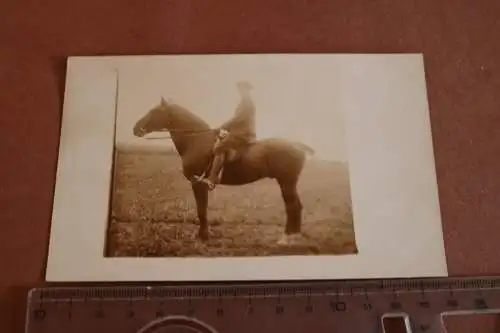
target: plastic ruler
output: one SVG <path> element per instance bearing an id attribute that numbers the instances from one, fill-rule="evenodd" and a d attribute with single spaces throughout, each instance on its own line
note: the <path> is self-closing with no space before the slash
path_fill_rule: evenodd
<path id="1" fill-rule="evenodd" d="M 182 284 L 139 286 L 97 286 L 93 285 L 37 288 L 29 292 L 26 322 L 26 333 L 99 333 L 103 332 L 142 333 L 229 333 L 326 332 L 368 333 L 383 332 L 444 332 L 443 317 L 450 315 L 461 315 L 471 313 L 500 313 L 500 277 L 452 278 L 330 281 L 273 283 L 246 283 Z"/>

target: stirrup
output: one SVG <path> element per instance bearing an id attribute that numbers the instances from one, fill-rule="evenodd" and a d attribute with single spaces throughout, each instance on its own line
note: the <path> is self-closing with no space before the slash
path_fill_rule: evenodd
<path id="1" fill-rule="evenodd" d="M 216 184 L 211 182 L 210 183 L 206 183 L 209 191 L 213 191 L 216 187 Z"/>
<path id="2" fill-rule="evenodd" d="M 217 185 L 210 180 L 206 178 L 204 178 L 200 181 L 207 186 L 210 191 L 214 190 L 216 186 Z"/>
<path id="3" fill-rule="evenodd" d="M 198 183 L 203 181 L 203 176 L 193 175 L 190 179 L 190 181 L 194 183 Z"/>

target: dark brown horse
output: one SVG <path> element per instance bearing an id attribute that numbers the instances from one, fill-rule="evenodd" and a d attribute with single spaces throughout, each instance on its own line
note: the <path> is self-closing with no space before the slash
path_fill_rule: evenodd
<path id="1" fill-rule="evenodd" d="M 289 243 L 289 236 L 300 236 L 302 216 L 302 204 L 297 191 L 297 184 L 306 159 L 307 154 L 314 154 L 313 149 L 299 142 L 293 142 L 281 139 L 272 138 L 258 140 L 241 149 L 234 159 L 226 161 L 221 178 L 220 185 L 241 185 L 251 183 L 264 178 L 275 179 L 280 187 L 286 210 L 287 219 L 284 236 L 278 243 Z M 183 175 L 191 182 L 197 207 L 197 213 L 200 225 L 198 235 L 204 241 L 209 238 L 209 234 L 207 218 L 208 190 L 204 184 L 193 180 L 205 173 L 212 160 L 214 145 L 217 139 L 217 133 L 202 119 L 183 107 L 166 101 L 162 98 L 159 104 L 146 113 L 142 118 L 138 120 L 133 129 L 134 135 L 140 137 L 152 132 L 168 131 L 182 162 Z"/>

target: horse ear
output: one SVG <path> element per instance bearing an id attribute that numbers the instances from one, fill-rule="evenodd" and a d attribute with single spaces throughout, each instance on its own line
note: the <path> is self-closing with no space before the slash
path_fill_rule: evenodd
<path id="1" fill-rule="evenodd" d="M 161 103 L 162 105 L 167 106 L 168 104 L 168 103 L 162 95 L 161 99 Z"/>

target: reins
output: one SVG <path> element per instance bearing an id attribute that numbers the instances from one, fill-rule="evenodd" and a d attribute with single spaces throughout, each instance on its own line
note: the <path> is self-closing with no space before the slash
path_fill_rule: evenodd
<path id="1" fill-rule="evenodd" d="M 165 132 L 193 132 L 191 133 L 184 134 L 190 136 L 200 135 L 211 132 L 215 132 L 216 130 L 217 129 L 199 130 L 195 130 L 177 129 L 176 129 L 168 131 L 167 129 Z M 170 135 L 162 137 L 145 137 L 145 139 L 150 140 L 161 140 L 172 139 L 172 136 Z"/>

